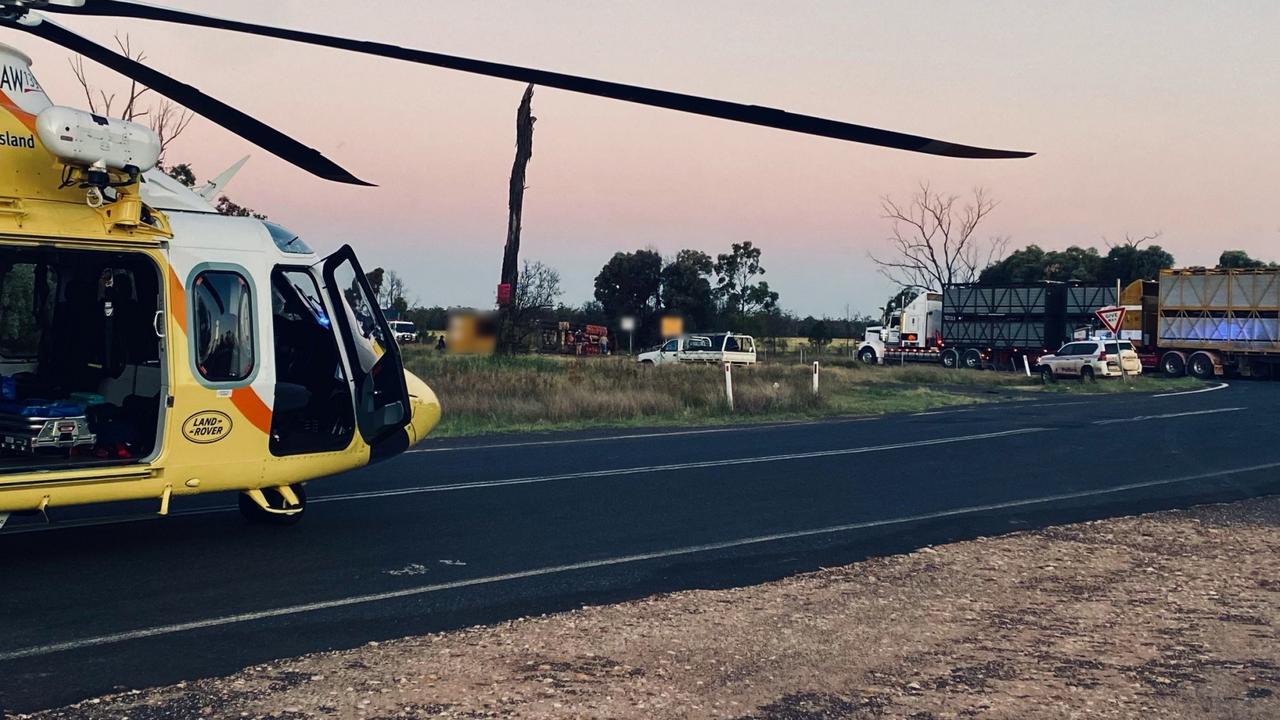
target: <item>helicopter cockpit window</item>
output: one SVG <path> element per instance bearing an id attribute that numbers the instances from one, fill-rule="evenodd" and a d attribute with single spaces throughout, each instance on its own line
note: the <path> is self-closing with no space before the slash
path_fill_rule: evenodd
<path id="1" fill-rule="evenodd" d="M 275 223 L 264 221 L 263 222 L 277 248 L 283 252 L 293 254 L 312 254 L 312 249 L 295 233 Z"/>
<path id="2" fill-rule="evenodd" d="M 215 382 L 232 382 L 246 379 L 251 375 L 255 364 L 251 287 L 245 278 L 235 272 L 210 270 L 200 273 L 193 282 L 195 362 L 200 374 L 207 380 Z"/>

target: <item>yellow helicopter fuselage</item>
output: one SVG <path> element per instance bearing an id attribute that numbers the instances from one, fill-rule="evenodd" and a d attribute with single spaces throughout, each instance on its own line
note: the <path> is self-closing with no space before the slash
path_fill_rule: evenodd
<path id="1" fill-rule="evenodd" d="M 282 228 L 254 218 L 219 216 L 203 197 L 155 170 L 118 185 L 97 208 L 80 183 L 66 183 L 68 168 L 44 147 L 35 128 L 36 112 L 48 103 L 20 52 L 0 48 L 0 330 L 0 514 L 118 500 L 155 499 L 158 512 L 167 512 L 173 497 L 216 491 L 242 490 L 266 512 L 289 516 L 300 508 L 296 490 L 301 482 L 356 468 L 403 451 L 429 433 L 439 419 L 440 405 L 427 385 L 403 370 L 398 351 L 350 248 L 323 259 Z M 274 503 L 263 490 L 276 488 Z"/>

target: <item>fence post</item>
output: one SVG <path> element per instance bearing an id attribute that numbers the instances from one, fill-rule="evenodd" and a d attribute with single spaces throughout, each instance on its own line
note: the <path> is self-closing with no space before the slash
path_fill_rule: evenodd
<path id="1" fill-rule="evenodd" d="M 812 367 L 812 386 L 813 392 L 816 396 L 819 391 L 820 366 L 818 361 L 814 361 Z"/>
<path id="2" fill-rule="evenodd" d="M 1024 362 L 1024 368 L 1028 377 L 1031 377 L 1031 370 L 1029 364 L 1028 356 L 1025 354 L 1023 354 L 1022 358 Z"/>
<path id="3" fill-rule="evenodd" d="M 732 381 L 732 363 L 725 362 L 723 365 L 724 369 L 725 385 L 725 389 L 728 407 L 731 412 L 734 410 L 734 403 Z"/>

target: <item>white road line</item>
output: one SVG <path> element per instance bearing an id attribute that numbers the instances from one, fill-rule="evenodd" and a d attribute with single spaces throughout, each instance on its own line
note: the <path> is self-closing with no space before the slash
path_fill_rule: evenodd
<path id="1" fill-rule="evenodd" d="M 1104 425 L 1133 422 L 1164 419 L 1215 414 L 1245 410 L 1245 407 L 1228 407 L 1221 408 L 1153 415 L 1144 415 L 1127 418 L 1106 419 L 1093 421 L 1094 425 Z"/>
<path id="2" fill-rule="evenodd" d="M 1019 400 L 1014 404 L 1005 404 L 1001 403 L 991 404 L 983 404 L 976 407 L 949 410 L 927 411 L 911 413 L 909 417 L 917 417 L 982 412 L 989 410 L 1002 411 L 1012 408 L 1021 409 L 1074 406 L 1088 404 L 1088 401 L 1033 403 Z"/>
<path id="3" fill-rule="evenodd" d="M 878 452 L 917 447 L 972 441 L 1046 431 L 1046 428 L 1022 428 L 1014 430 L 874 446 L 757 457 L 735 458 L 684 463 L 609 469 L 552 475 L 445 484 L 317 496 L 310 498 L 309 503 L 336 502 L 429 493 L 435 493 L 581 479 L 655 473 L 676 470 L 730 466 Z M 100 520 L 71 521 L 52 525 L 38 525 L 11 529 L 3 535 L 50 531 L 63 528 L 104 526 L 157 519 L 156 516 L 130 516 Z M 170 512 L 170 516 L 189 516 L 230 511 L 231 506 L 216 507 Z"/>
<path id="4" fill-rule="evenodd" d="M 1280 462 L 1263 464 L 1160 480 L 1133 483 L 1101 489 L 1081 491 L 980 505 L 968 506 L 938 512 L 758 536 L 631 555 L 545 567 L 491 576 L 406 588 L 398 590 L 274 608 L 260 611 L 202 619 L 1 652 L 0 662 L 15 660 L 196 630 L 422 595 L 443 591 L 498 583 L 502 582 L 688 555 L 780 541 L 833 534 L 850 531 L 932 520 L 1082 498 L 1121 493 L 1126 491 L 1280 468 Z"/>
<path id="5" fill-rule="evenodd" d="M 569 480 L 657 473 L 679 470 L 723 467 L 861 454 L 997 438 L 1043 432 L 1049 429 L 1032 427 L 1012 430 L 875 446 L 763 456 L 620 468 L 540 476 L 383 490 L 313 497 L 311 503 L 343 501 L 406 495 L 530 484 Z"/>
<path id="6" fill-rule="evenodd" d="M 1165 397 L 1169 397 L 1196 394 L 1221 390 L 1229 387 L 1229 383 L 1223 382 L 1217 385 L 1194 390 L 1158 394 L 1151 396 L 1156 398 Z"/>
<path id="7" fill-rule="evenodd" d="M 642 439 L 752 431 L 805 426 L 819 424 L 836 424 L 880 420 L 882 416 L 867 416 L 869 417 L 837 418 L 819 420 L 761 424 L 745 424 L 737 426 L 687 430 L 663 431 L 620 435 L 535 441 L 526 441 L 433 448 L 422 448 L 407 451 L 403 454 L 433 453 L 525 447 L 563 445 L 624 440 Z"/>

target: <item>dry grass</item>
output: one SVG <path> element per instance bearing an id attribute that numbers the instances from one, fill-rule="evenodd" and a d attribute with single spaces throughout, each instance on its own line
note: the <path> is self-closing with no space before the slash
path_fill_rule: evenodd
<path id="1" fill-rule="evenodd" d="M 755 417 L 813 416 L 825 410 L 825 398 L 811 394 L 809 373 L 777 365 L 737 369 L 734 373 L 735 406 L 732 416 L 726 405 L 722 374 L 718 368 L 705 366 L 643 367 L 622 358 L 565 359 L 536 357 L 450 357 L 413 349 L 405 352 L 408 369 L 426 380 L 439 395 L 445 414 L 438 434 L 453 435 L 492 431 L 679 422 L 692 423 Z"/>
<path id="2" fill-rule="evenodd" d="M 695 365 L 643 367 L 624 357 L 582 358 L 553 356 L 465 357 L 442 355 L 425 346 L 410 346 L 404 351 L 407 368 L 428 382 L 440 397 L 445 415 L 436 435 L 470 435 L 495 432 L 649 425 L 680 425 L 798 419 L 838 415 L 870 415 L 894 412 L 916 412 L 933 408 L 1018 397 L 1019 391 L 1088 392 L 1148 391 L 1197 383 L 1150 378 L 1129 386 L 1115 381 L 1087 384 L 1066 381 L 1043 389 L 1037 379 L 1014 373 L 949 370 L 933 365 L 871 366 L 849 361 L 823 362 L 820 394 L 812 394 L 810 365 L 767 363 L 733 370 L 735 408 L 730 411 L 725 400 L 723 374 L 717 366 Z"/>

